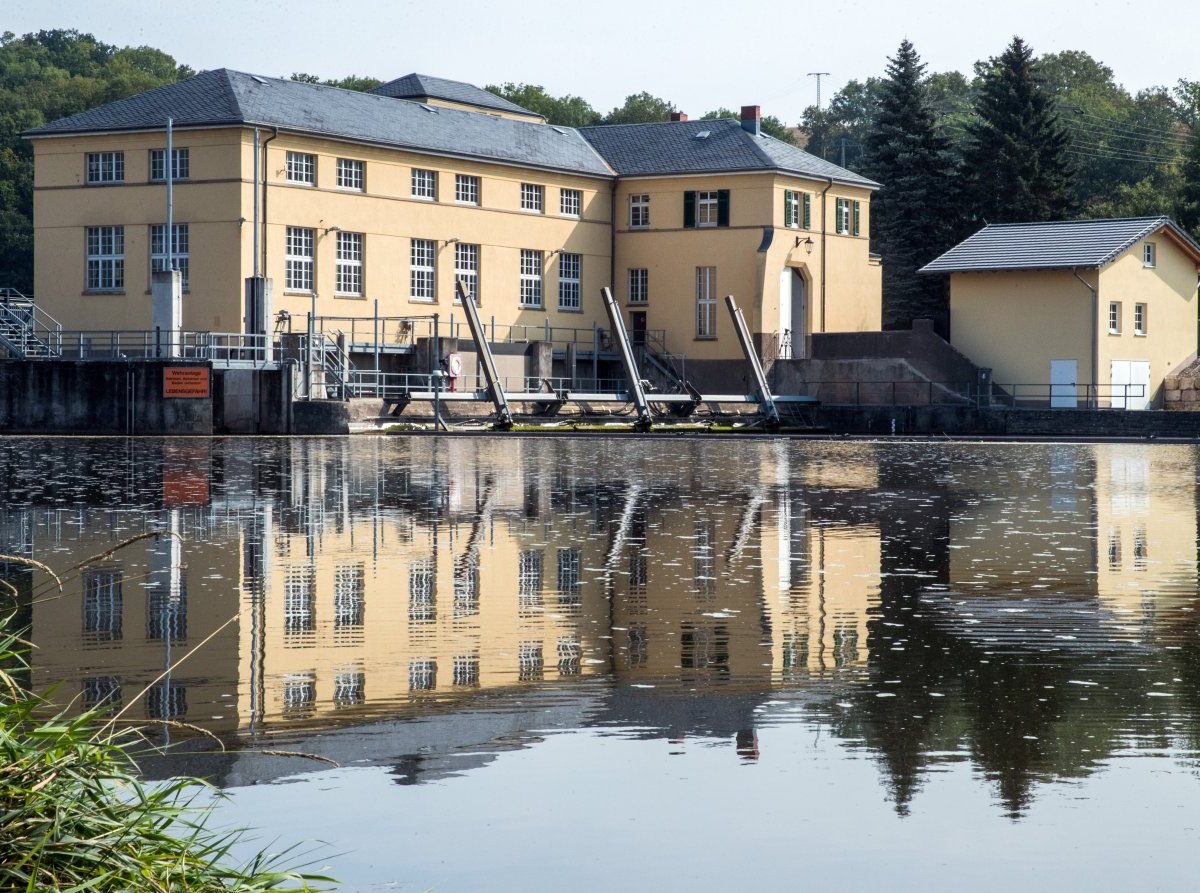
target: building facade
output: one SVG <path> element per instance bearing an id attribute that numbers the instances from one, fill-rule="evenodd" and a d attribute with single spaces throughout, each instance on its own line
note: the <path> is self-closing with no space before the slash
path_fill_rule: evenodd
<path id="1" fill-rule="evenodd" d="M 868 253 L 869 203 L 876 184 L 760 133 L 757 106 L 743 109 L 742 119 L 576 129 L 547 125 L 535 114 L 470 85 L 410 74 L 366 94 L 218 69 L 28 131 L 35 153 L 35 291 L 39 305 L 72 331 L 151 328 L 150 274 L 173 263 L 183 275 L 183 328 L 189 331 L 244 332 L 243 280 L 258 273 L 273 281 L 273 310 L 291 317 L 450 317 L 456 313 L 455 282 L 466 281 L 492 327 L 552 328 L 552 341 L 607 324 L 599 289 L 611 284 L 631 328 L 662 331 L 666 352 L 711 358 L 737 357 L 739 350 L 720 297 L 734 294 L 766 356 L 800 356 L 808 333 L 879 328 L 881 267 Z M 173 226 L 167 231 L 166 120 L 172 119 Z"/>
<path id="2" fill-rule="evenodd" d="M 1200 271 L 1200 246 L 1166 217 L 990 225 L 926 266 L 921 272 L 949 274 L 952 344 L 975 363 L 993 369 L 993 381 L 1018 401 L 1041 402 L 1057 407 L 1091 406 L 1142 409 L 1161 404 L 1162 379 L 1197 356 L 1197 276 Z"/>

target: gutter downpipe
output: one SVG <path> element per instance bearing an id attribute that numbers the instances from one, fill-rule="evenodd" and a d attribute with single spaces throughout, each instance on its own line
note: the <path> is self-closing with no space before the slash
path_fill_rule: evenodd
<path id="1" fill-rule="evenodd" d="M 267 236 L 266 231 L 268 224 L 268 194 L 267 185 L 269 172 L 266 163 L 266 150 L 267 144 L 277 138 L 279 134 L 279 128 L 274 126 L 272 135 L 261 141 L 263 160 L 261 175 L 262 181 L 262 194 L 261 198 L 262 204 L 262 243 L 261 247 L 262 255 L 261 272 L 265 273 L 267 266 Z"/>
<path id="2" fill-rule="evenodd" d="M 1093 400 L 1089 399 L 1089 408 L 1098 408 L 1099 400 L 1099 374 L 1098 345 L 1099 337 L 1098 330 L 1100 314 L 1099 308 L 1098 287 L 1094 287 L 1081 277 L 1077 272 L 1077 268 L 1073 267 L 1071 271 L 1074 277 L 1078 280 L 1088 289 L 1092 296 L 1091 374 L 1093 392 L 1095 396 L 1095 407 L 1091 406 Z"/>
<path id="3" fill-rule="evenodd" d="M 827 193 L 834 184 L 833 177 L 827 177 L 828 184 L 821 194 L 821 222 L 822 226 L 821 235 L 821 296 L 820 300 L 821 308 L 821 333 L 826 333 L 826 297 L 827 243 L 828 236 L 827 227 Z"/>

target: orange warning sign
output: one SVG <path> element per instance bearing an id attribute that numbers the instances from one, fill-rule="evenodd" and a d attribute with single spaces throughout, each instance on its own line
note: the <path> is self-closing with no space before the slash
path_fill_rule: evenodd
<path id="1" fill-rule="evenodd" d="M 165 367 L 164 371 L 163 388 L 163 396 L 169 398 L 208 398 L 210 394 L 210 387 L 209 370 L 205 367 Z"/>

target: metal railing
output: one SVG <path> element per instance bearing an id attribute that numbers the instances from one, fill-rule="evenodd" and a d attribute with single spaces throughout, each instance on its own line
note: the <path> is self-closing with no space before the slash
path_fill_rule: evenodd
<path id="1" fill-rule="evenodd" d="M 278 346 L 274 342 L 272 336 L 214 332 L 181 332 L 173 338 L 170 333 L 141 330 L 69 330 L 61 333 L 59 356 L 64 359 L 81 360 L 126 360 L 181 359 L 211 362 L 215 365 L 235 366 L 268 365 L 279 362 Z"/>
<path id="2" fill-rule="evenodd" d="M 453 393 L 486 394 L 487 384 L 483 376 L 478 374 L 465 375 L 452 378 L 442 375 L 436 381 L 432 373 L 398 373 L 352 368 L 345 382 L 346 394 L 352 397 L 370 397 L 386 399 L 400 399 L 415 393 L 427 393 L 435 390 L 442 394 Z M 509 396 L 534 393 L 564 396 L 569 393 L 623 393 L 629 385 L 622 379 L 603 379 L 524 376 L 500 376 L 499 384 Z"/>
<path id="3" fill-rule="evenodd" d="M 38 307 L 31 296 L 26 296 L 15 288 L 3 287 L 0 291 L 0 341 L 12 351 L 22 357 L 55 357 L 61 354 L 62 325 L 53 317 Z"/>
<path id="4" fill-rule="evenodd" d="M 813 398 L 825 405 L 886 406 L 953 405 L 1023 409 L 1070 408 L 1126 409 L 1146 400 L 1146 388 L 1142 385 L 1110 385 L 1004 384 L 982 385 L 977 381 L 904 380 L 848 380 L 800 382 L 789 389 L 789 393 Z"/>

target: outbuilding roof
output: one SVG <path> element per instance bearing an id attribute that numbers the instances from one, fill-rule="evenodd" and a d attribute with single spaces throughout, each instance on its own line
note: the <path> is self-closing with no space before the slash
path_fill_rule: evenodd
<path id="1" fill-rule="evenodd" d="M 919 270 L 920 274 L 1035 269 L 1094 268 L 1106 265 L 1146 237 L 1164 230 L 1196 261 L 1200 263 L 1200 245 L 1166 216 L 988 225 Z"/>
<path id="2" fill-rule="evenodd" d="M 223 126 L 262 126 L 440 154 L 511 163 L 523 166 L 608 177 L 614 173 L 587 140 L 575 130 L 456 109 L 428 106 L 385 96 L 256 75 L 220 68 L 25 131 L 27 138 L 90 133 L 163 129 L 169 116 L 177 128 Z"/>
<path id="3" fill-rule="evenodd" d="M 411 73 L 383 84 L 369 92 L 395 98 L 415 100 L 424 99 L 435 99 L 469 105 L 481 108 L 539 117 L 544 117 L 493 93 L 468 83 L 415 73 Z"/>
<path id="4" fill-rule="evenodd" d="M 879 184 L 765 134 L 756 135 L 744 129 L 738 121 L 730 119 L 703 120 L 619 125 L 603 125 L 580 128 L 580 132 L 622 176 L 644 176 L 756 171 L 780 171 L 874 189 Z"/>

